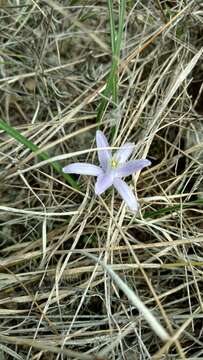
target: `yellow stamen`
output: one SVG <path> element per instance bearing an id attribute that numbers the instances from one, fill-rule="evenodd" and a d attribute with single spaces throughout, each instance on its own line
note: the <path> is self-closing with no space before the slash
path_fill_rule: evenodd
<path id="1" fill-rule="evenodd" d="M 118 166 L 118 162 L 114 159 L 112 159 L 111 163 L 111 167 L 114 168 L 116 168 Z"/>

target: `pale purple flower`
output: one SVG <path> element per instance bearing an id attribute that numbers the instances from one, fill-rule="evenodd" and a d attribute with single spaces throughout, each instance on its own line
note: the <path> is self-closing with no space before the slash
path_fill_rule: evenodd
<path id="1" fill-rule="evenodd" d="M 138 210 L 138 204 L 134 194 L 130 188 L 122 179 L 122 177 L 128 176 L 133 174 L 147 166 L 151 165 L 150 161 L 146 159 L 134 160 L 127 161 L 132 153 L 134 147 L 134 143 L 126 143 L 119 148 L 113 155 L 109 147 L 108 141 L 102 132 L 98 130 L 96 133 L 96 142 L 98 150 L 98 157 L 100 166 L 95 165 L 87 163 L 75 163 L 68 165 L 63 168 L 64 173 L 70 173 L 82 175 L 92 175 L 98 177 L 95 186 L 95 194 L 100 195 L 111 186 L 113 185 L 131 210 L 136 211 Z"/>

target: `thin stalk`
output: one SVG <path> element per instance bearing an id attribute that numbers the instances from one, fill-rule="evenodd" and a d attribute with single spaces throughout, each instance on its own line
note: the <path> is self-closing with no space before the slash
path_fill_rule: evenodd
<path id="1" fill-rule="evenodd" d="M 0 129 L 4 130 L 7 134 L 13 138 L 18 142 L 22 144 L 29 149 L 34 153 L 40 150 L 40 148 L 28 139 L 23 135 L 16 129 L 8 124 L 4 121 L 0 119 Z M 70 175 L 63 173 L 62 168 L 62 166 L 56 161 L 50 162 L 50 166 L 57 172 L 62 175 L 65 180 L 75 189 L 79 189 L 79 187 L 77 183 Z M 41 160 L 47 160 L 49 159 L 49 155 L 45 152 L 41 152 L 36 156 Z"/>

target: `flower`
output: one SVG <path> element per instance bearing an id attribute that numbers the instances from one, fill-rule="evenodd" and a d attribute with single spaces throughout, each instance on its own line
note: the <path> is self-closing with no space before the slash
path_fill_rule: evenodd
<path id="1" fill-rule="evenodd" d="M 98 157 L 100 166 L 95 165 L 87 163 L 75 163 L 68 165 L 63 168 L 64 173 L 70 173 L 82 175 L 89 175 L 96 176 L 97 180 L 95 186 L 95 194 L 100 195 L 111 186 L 113 185 L 131 210 L 136 212 L 138 209 L 138 203 L 135 196 L 130 188 L 122 179 L 123 177 L 131 175 L 142 169 L 147 166 L 151 165 L 150 161 L 146 159 L 134 160 L 127 161 L 132 153 L 134 147 L 134 143 L 126 143 L 119 148 L 113 156 L 108 143 L 108 142 L 105 136 L 99 129 L 96 133 L 96 142 L 98 150 Z"/>

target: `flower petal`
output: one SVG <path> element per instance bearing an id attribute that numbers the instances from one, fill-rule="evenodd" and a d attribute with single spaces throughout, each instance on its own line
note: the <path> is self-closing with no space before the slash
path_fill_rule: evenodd
<path id="1" fill-rule="evenodd" d="M 139 207 L 138 203 L 132 191 L 126 183 L 122 180 L 118 178 L 115 178 L 113 182 L 113 184 L 120 195 L 125 202 L 132 211 L 137 212 Z"/>
<path id="2" fill-rule="evenodd" d="M 98 195 L 102 194 L 103 192 L 113 184 L 113 177 L 112 173 L 108 173 L 110 174 L 105 174 L 98 177 L 95 186 L 95 193 Z"/>
<path id="3" fill-rule="evenodd" d="M 142 169 L 147 166 L 151 165 L 151 161 L 150 161 L 146 159 L 141 159 L 139 160 L 135 160 L 129 161 L 126 163 L 125 163 L 116 169 L 116 176 L 119 177 L 123 177 L 131 175 L 136 172 Z"/>
<path id="4" fill-rule="evenodd" d="M 113 157 L 114 159 L 120 163 L 124 163 L 129 158 L 133 151 L 135 145 L 133 144 L 135 143 L 126 143 L 120 147 L 115 153 Z"/>
<path id="5" fill-rule="evenodd" d="M 103 174 L 103 170 L 99 167 L 95 165 L 87 163 L 75 163 L 68 165 L 63 168 L 63 172 L 66 173 L 70 173 L 82 175 L 89 175 L 98 176 Z"/>
<path id="6" fill-rule="evenodd" d="M 106 171 L 110 160 L 111 158 L 111 151 L 107 149 L 101 150 L 99 149 L 101 148 L 105 148 L 109 147 L 109 145 L 107 139 L 104 134 L 100 131 L 98 130 L 96 133 L 96 142 L 98 150 L 98 156 L 101 167 Z"/>

